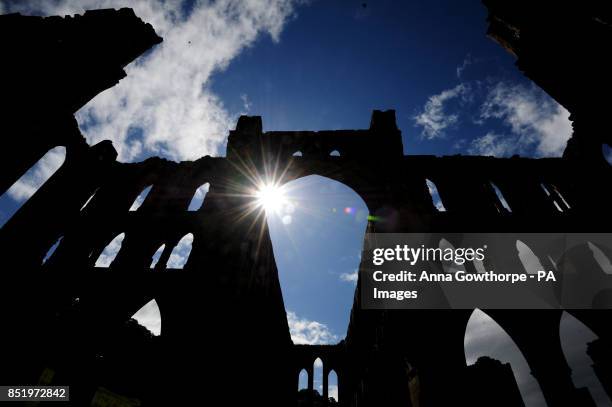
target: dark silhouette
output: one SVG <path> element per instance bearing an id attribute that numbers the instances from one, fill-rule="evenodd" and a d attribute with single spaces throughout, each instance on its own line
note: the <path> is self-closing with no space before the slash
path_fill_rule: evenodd
<path id="1" fill-rule="evenodd" d="M 246 211 L 253 199 L 243 193 L 254 188 L 250 173 L 272 178 L 281 183 L 315 173 L 345 183 L 362 197 L 373 216 L 367 230 L 379 232 L 527 232 L 610 232 L 610 168 L 601 157 L 601 142 L 609 142 L 604 107 L 589 97 L 609 85 L 609 69 L 589 63 L 582 69 L 574 60 L 567 75 L 556 75 L 564 64 L 551 64 L 545 58 L 563 58 L 566 42 L 553 42 L 544 59 L 536 57 L 543 44 L 533 32 L 556 39 L 562 29 L 546 8 L 525 2 L 485 1 L 490 8 L 491 34 L 514 50 L 525 73 L 571 111 L 578 126 L 563 158 L 532 159 L 521 158 L 405 156 L 394 110 L 373 112 L 369 129 L 313 132 L 263 132 L 261 117 L 241 117 L 228 139 L 227 156 L 177 163 L 154 157 L 139 163 L 120 163 L 110 141 L 87 146 L 72 115 L 86 102 L 124 77 L 123 66 L 162 40 L 129 9 L 89 11 L 82 16 L 41 18 L 10 15 L 0 17 L 1 74 L 4 79 L 2 131 L 5 155 L 0 164 L 0 188 L 3 192 L 48 150 L 61 145 L 68 149 L 65 163 L 0 230 L 3 342 L 1 350 L 0 384 L 34 384 L 40 381 L 71 386 L 72 405 L 87 406 L 96 397 L 120 397 L 147 405 L 201 405 L 214 398 L 224 398 L 224 405 L 265 405 L 328 404 L 327 377 L 332 368 L 337 373 L 340 406 L 431 406 L 470 405 L 480 389 L 469 377 L 499 377 L 499 393 L 487 393 L 489 405 L 522 405 L 507 369 L 492 362 L 466 367 L 463 335 L 472 310 L 362 310 L 358 282 L 346 338 L 337 345 L 313 346 L 292 344 L 266 221 Z M 587 393 L 574 387 L 558 338 L 561 310 L 523 311 L 489 310 L 489 314 L 511 335 L 524 355 L 550 407 L 594 404 Z M 601 310 L 572 312 L 600 337 L 591 348 L 599 376 L 610 390 L 610 312 Z M 153 297 L 159 305 L 162 318 L 162 336 L 154 336 L 129 318 Z M 583 24 L 591 40 L 610 46 L 609 30 L 586 18 L 590 3 L 585 2 L 563 20 Z M 188 233 L 194 234 L 193 249 L 183 270 L 166 267 L 172 249 Z M 108 269 L 94 266 L 106 244 L 124 232 L 122 247 Z M 200 210 L 186 211 L 196 189 L 208 181 L 211 187 Z M 312 381 L 313 363 L 319 356 L 323 362 L 323 395 L 314 390 Z M 425 179 L 434 181 L 447 212 L 436 210 Z M 608 48 L 581 47 L 581 57 L 600 60 Z M 146 186 L 154 185 L 138 211 L 127 211 Z M 298 393 L 298 374 L 304 367 L 309 374 L 308 390 Z M 499 187 L 512 210 L 504 212 L 491 182 Z M 165 248 L 154 271 L 150 269 L 152 255 L 164 243 Z M 513 21 L 536 8 L 539 13 L 534 21 Z M 43 266 L 44 254 L 63 235 L 58 248 Z M 595 14 L 601 21 L 609 21 L 607 11 Z M 277 165 L 284 170 L 281 175 L 268 172 Z"/>

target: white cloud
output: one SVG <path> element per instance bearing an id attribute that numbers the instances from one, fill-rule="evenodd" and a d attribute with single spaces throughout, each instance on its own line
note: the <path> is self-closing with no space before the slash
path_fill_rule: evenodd
<path id="1" fill-rule="evenodd" d="M 151 300 L 132 316 L 138 323 L 148 329 L 152 334 L 157 336 L 161 334 L 161 316 L 160 312 L 159 307 L 155 300 Z"/>
<path id="2" fill-rule="evenodd" d="M 355 272 L 349 273 L 344 273 L 340 274 L 340 280 L 344 282 L 357 283 L 358 279 L 358 270 L 353 271 Z"/>
<path id="3" fill-rule="evenodd" d="M 189 233 L 183 237 L 173 249 L 167 263 L 167 267 L 170 268 L 182 269 L 186 263 L 190 255 L 194 238 L 193 234 Z"/>
<path id="4" fill-rule="evenodd" d="M 96 261 L 95 267 L 109 267 L 122 247 L 122 243 L 125 237 L 125 233 L 121 233 L 114 238 L 104 249 Z"/>
<path id="5" fill-rule="evenodd" d="M 61 167 L 65 160 L 66 154 L 66 148 L 60 146 L 49 150 L 44 156 L 6 191 L 12 198 L 18 202 L 22 202 L 27 200 Z"/>
<path id="6" fill-rule="evenodd" d="M 490 88 L 481 109 L 481 119 L 500 119 L 510 130 L 510 134 L 506 136 L 490 133 L 473 141 L 469 151 L 476 154 L 503 156 L 524 153 L 533 149 L 533 156 L 542 157 L 561 156 L 568 140 L 572 133 L 571 123 L 569 119 L 569 112 L 533 85 L 529 87 L 520 85 L 511 85 L 505 82 L 500 82 Z"/>
<path id="7" fill-rule="evenodd" d="M 483 136 L 472 140 L 471 144 L 468 150 L 471 154 L 475 154 L 487 156 L 503 157 L 510 156 L 519 152 L 518 146 L 514 137 L 511 137 L 490 132 Z"/>
<path id="8" fill-rule="evenodd" d="M 485 313 L 477 309 L 472 315 L 468 323 L 464 340 L 464 345 L 467 365 L 471 365 L 481 356 L 488 356 L 496 359 L 504 363 L 510 363 L 521 394 L 526 407 L 540 407 L 546 405 L 538 383 L 531 373 L 530 367 L 519 349 L 510 336 L 504 331 L 502 327 Z"/>
<path id="9" fill-rule="evenodd" d="M 421 134 L 425 139 L 435 139 L 445 136 L 445 130 L 458 122 L 459 115 L 454 113 L 447 113 L 445 110 L 445 105 L 452 100 L 458 98 L 462 101 L 469 101 L 469 87 L 465 84 L 461 83 L 453 88 L 445 90 L 438 94 L 431 96 L 426 103 L 421 113 L 414 117 L 415 125 L 423 128 Z"/>
<path id="10" fill-rule="evenodd" d="M 60 0 L 51 2 L 41 1 L 10 2 L 6 10 L 51 15 L 81 14 L 85 9 L 132 7 L 140 18 L 152 24 L 158 34 L 164 38 L 164 42 L 154 48 L 150 55 L 126 67 L 127 76 L 119 84 L 97 96 L 77 113 L 79 123 L 90 145 L 105 139 L 112 140 L 122 161 L 138 160 L 143 154 L 161 155 L 175 160 L 194 159 L 204 155 L 222 155 L 228 131 L 235 125 L 235 119 L 209 87 L 211 76 L 227 67 L 231 60 L 263 34 L 268 34 L 276 42 L 286 22 L 293 14 L 297 0 L 224 0 L 196 2 L 191 13 L 184 14 L 183 2 L 168 1 L 88 0 L 81 1 Z M 127 137 L 130 129 L 142 129 L 142 137 Z"/>
<path id="11" fill-rule="evenodd" d="M 472 55 L 468 53 L 464 59 L 461 65 L 457 66 L 456 71 L 457 78 L 459 78 L 460 79 L 462 75 L 466 68 L 474 62 L 471 56 Z"/>
<path id="12" fill-rule="evenodd" d="M 328 390 L 328 396 L 335 399 L 337 402 L 338 400 L 338 386 L 336 385 L 329 385 Z"/>
<path id="13" fill-rule="evenodd" d="M 306 344 L 310 345 L 319 344 L 329 344 L 337 342 L 338 338 L 326 325 L 319 322 L 299 318 L 293 311 L 287 311 L 287 316 L 291 337 L 295 344 Z"/>

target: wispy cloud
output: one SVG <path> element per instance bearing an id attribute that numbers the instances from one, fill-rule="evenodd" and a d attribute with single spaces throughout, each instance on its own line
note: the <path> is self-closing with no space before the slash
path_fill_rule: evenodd
<path id="1" fill-rule="evenodd" d="M 447 129 L 457 123 L 459 119 L 459 115 L 455 113 L 449 113 L 446 109 L 446 105 L 451 101 L 458 99 L 461 101 L 469 100 L 469 85 L 462 83 L 453 88 L 445 90 L 439 93 L 429 97 L 422 111 L 414 117 L 415 125 L 422 127 L 421 136 L 427 139 L 434 139 L 443 137 Z"/>
<path id="2" fill-rule="evenodd" d="M 472 65 L 473 61 L 471 54 L 468 53 L 464 59 L 462 63 L 462 64 L 457 66 L 456 71 L 457 78 L 461 79 L 463 73 L 468 66 Z"/>
<path id="3" fill-rule="evenodd" d="M 19 11 L 25 14 L 63 15 L 81 13 L 86 9 L 132 7 L 140 18 L 152 24 L 165 41 L 154 48 L 152 52 L 126 68 L 128 76 L 116 86 L 100 94 L 78 112 L 77 117 L 80 126 L 90 144 L 106 139 L 112 140 L 119 153 L 119 160 L 126 161 L 137 160 L 147 155 L 161 155 L 174 160 L 194 159 L 204 155 L 223 155 L 228 130 L 235 124 L 235 118 L 209 86 L 212 75 L 226 68 L 233 59 L 262 35 L 268 35 L 275 41 L 279 41 L 281 31 L 294 12 L 295 5 L 300 0 L 224 0 L 196 2 L 192 10 L 182 1 L 83 0 L 31 1 L 5 3 L 5 12 Z"/>
<path id="4" fill-rule="evenodd" d="M 355 272 L 347 273 L 341 273 L 339 277 L 341 281 L 356 284 L 358 280 L 358 270 L 353 271 Z"/>
<path id="5" fill-rule="evenodd" d="M 316 321 L 312 321 L 307 319 L 298 317 L 293 311 L 287 311 L 287 316 L 291 337 L 295 344 L 307 344 L 311 345 L 318 344 L 331 344 L 337 342 L 338 338 L 326 325 Z"/>

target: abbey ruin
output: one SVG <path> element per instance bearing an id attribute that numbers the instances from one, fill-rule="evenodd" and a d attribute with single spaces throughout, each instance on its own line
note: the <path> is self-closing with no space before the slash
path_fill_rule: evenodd
<path id="1" fill-rule="evenodd" d="M 523 405 L 508 366 L 487 358 L 467 367 L 464 352 L 465 327 L 473 310 L 362 310 L 358 283 L 346 338 L 336 345 L 294 345 L 291 339 L 274 257 L 265 219 L 239 215 L 252 198 L 239 193 L 253 187 L 250 172 L 265 175 L 271 165 L 286 168 L 281 183 L 316 173 L 343 183 L 358 193 L 378 221 L 370 220 L 367 231 L 384 232 L 444 231 L 477 232 L 610 232 L 611 170 L 601 153 L 602 144 L 612 144 L 612 135 L 606 124 L 608 106 L 600 101 L 612 88 L 612 62 L 606 54 L 612 44 L 611 9 L 589 1 L 570 6 L 484 0 L 489 10 L 489 35 L 517 56 L 517 68 L 571 112 L 574 133 L 562 158 L 547 158 L 403 155 L 402 136 L 393 110 L 373 111 L 368 129 L 324 131 L 265 131 L 261 116 L 242 116 L 228 136 L 227 155 L 178 163 L 155 157 L 136 163 L 120 163 L 110 140 L 88 146 L 74 119 L 75 112 L 100 92 L 111 87 L 125 76 L 124 66 L 163 40 L 129 9 L 88 11 L 83 16 L 59 17 L 0 16 L 4 113 L 0 123 L 5 154 L 0 163 L 0 194 L 54 146 L 66 147 L 66 162 L 1 229 L 3 334 L 1 383 L 70 384 L 72 404 L 85 407 L 102 387 L 144 405 L 200 405 L 211 393 L 226 400 L 226 405 L 296 406 L 298 373 L 306 368 L 312 390 L 314 359 L 323 360 L 323 399 L 327 399 L 327 374 L 333 369 L 338 376 L 340 406 L 376 406 Z M 586 390 L 575 387 L 558 338 L 562 310 L 486 310 L 518 344 L 550 407 L 595 405 Z M 588 348 L 598 377 L 612 396 L 612 333 L 609 310 L 569 311 L 599 336 Z M 154 338 L 144 327 L 126 321 L 151 298 L 158 302 L 163 322 L 163 334 Z M 193 249 L 183 270 L 166 267 L 172 249 L 187 234 L 193 234 Z M 111 240 L 124 232 L 123 246 L 109 267 L 95 267 L 96 259 Z M 207 182 L 211 187 L 199 211 L 186 211 L 196 190 Z M 437 211 L 425 181 L 434 181 L 447 212 Z M 137 196 L 149 185 L 152 189 L 138 210 L 128 211 Z M 150 270 L 151 256 L 163 244 L 165 248 L 154 270 Z M 512 211 L 505 209 L 493 189 L 492 182 L 501 190 Z M 43 263 L 46 252 L 61 238 L 57 251 Z M 478 379 L 492 383 L 483 390 L 474 384 Z"/>

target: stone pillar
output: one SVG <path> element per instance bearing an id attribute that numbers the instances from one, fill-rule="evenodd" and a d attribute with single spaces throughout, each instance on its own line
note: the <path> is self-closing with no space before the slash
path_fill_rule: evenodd
<path id="1" fill-rule="evenodd" d="M 329 396 L 328 393 L 328 385 L 329 369 L 325 363 L 323 367 L 323 371 L 322 394 L 324 399 L 324 403 L 327 404 Z"/>

